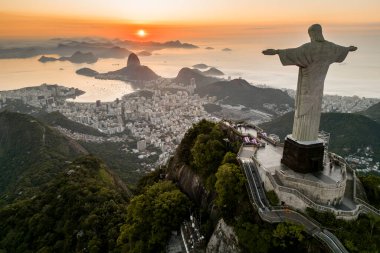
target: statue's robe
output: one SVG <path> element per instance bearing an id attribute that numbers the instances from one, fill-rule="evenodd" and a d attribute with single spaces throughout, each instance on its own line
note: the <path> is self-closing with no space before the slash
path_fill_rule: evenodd
<path id="1" fill-rule="evenodd" d="M 292 136 L 296 141 L 316 141 L 318 137 L 318 133 L 320 121 L 322 102 L 324 83 L 327 72 L 330 64 L 337 62 L 343 62 L 349 52 L 349 48 L 337 45 L 331 42 L 325 41 L 323 42 L 313 42 L 307 43 L 297 48 L 289 49 L 279 50 L 279 55 L 282 65 L 295 65 L 299 67 L 299 72 L 296 97 L 295 100 L 295 113 Z"/>

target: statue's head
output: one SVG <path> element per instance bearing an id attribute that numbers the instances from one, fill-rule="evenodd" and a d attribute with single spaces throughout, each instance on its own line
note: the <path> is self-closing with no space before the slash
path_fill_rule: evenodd
<path id="1" fill-rule="evenodd" d="M 321 42 L 325 41 L 325 40 L 322 33 L 322 29 L 321 25 L 317 24 L 314 24 L 309 27 L 308 32 L 312 42 L 316 41 L 317 42 Z"/>

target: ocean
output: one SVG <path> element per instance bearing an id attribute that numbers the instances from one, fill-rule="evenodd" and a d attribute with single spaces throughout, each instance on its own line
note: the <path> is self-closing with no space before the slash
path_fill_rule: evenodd
<path id="1" fill-rule="evenodd" d="M 186 42 L 196 44 L 201 48 L 195 49 L 167 49 L 154 51 L 152 56 L 140 57 L 141 64 L 148 66 L 159 75 L 165 77 L 175 77 L 182 67 L 190 67 L 195 64 L 203 63 L 217 68 L 225 73 L 225 78 L 243 78 L 253 84 L 266 85 L 277 88 L 295 89 L 298 75 L 298 68 L 294 66 L 282 66 L 278 56 L 263 56 L 260 51 L 269 48 L 281 49 L 299 46 L 309 41 L 307 32 L 296 29 L 288 31 L 279 29 L 273 30 L 248 27 L 232 33 L 231 31 L 213 36 L 211 31 L 209 37 L 187 38 L 180 38 Z M 74 100 L 80 102 L 92 102 L 96 100 L 111 101 L 134 91 L 130 84 L 121 81 L 99 80 L 89 77 L 77 75 L 75 71 L 86 66 L 100 72 L 105 72 L 122 68 L 126 65 L 126 59 L 100 59 L 96 64 L 75 64 L 68 62 L 52 62 L 42 63 L 38 61 L 39 56 L 25 59 L 0 59 L 0 90 L 7 90 L 38 85 L 43 83 L 64 85 L 70 87 L 75 87 L 85 91 L 87 93 Z M 325 39 L 344 46 L 354 45 L 358 47 L 358 51 L 350 53 L 343 63 L 331 65 L 325 81 L 325 94 L 335 94 L 345 96 L 375 97 L 380 99 L 380 49 L 378 45 L 380 40 L 380 29 L 367 27 L 359 27 L 347 29 L 340 29 L 333 27 L 325 33 Z M 231 52 L 222 51 L 223 48 L 230 48 Z M 213 50 L 205 49 L 212 46 Z"/>

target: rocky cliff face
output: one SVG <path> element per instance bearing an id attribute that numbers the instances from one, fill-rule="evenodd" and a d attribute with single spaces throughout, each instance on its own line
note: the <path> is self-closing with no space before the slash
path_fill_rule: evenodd
<path id="1" fill-rule="evenodd" d="M 181 143 L 178 147 L 175 154 L 170 160 L 166 170 L 167 178 L 171 180 L 197 205 L 197 209 L 201 209 L 203 213 L 207 212 L 206 217 L 202 218 L 205 230 L 203 235 L 207 238 L 210 238 L 207 248 L 207 252 L 213 253 L 220 252 L 240 252 L 237 237 L 234 232 L 232 227 L 229 227 L 222 218 L 220 221 L 221 214 L 219 209 L 214 206 L 214 200 L 216 196 L 215 191 L 211 190 L 207 187 L 210 183 L 203 178 L 200 173 L 198 176 L 197 170 L 193 169 L 190 164 L 192 163 L 193 158 L 191 154 L 191 151 L 194 145 L 194 142 L 198 135 L 207 132 L 207 125 L 204 121 L 200 123 L 187 132 Z M 202 250 L 205 252 L 206 248 L 206 244 Z"/>
<path id="2" fill-rule="evenodd" d="M 213 207 L 213 200 L 216 196 L 214 194 L 207 191 L 200 176 L 195 173 L 190 167 L 180 160 L 178 154 L 176 154 L 169 163 L 167 172 L 170 179 L 177 183 L 178 187 L 184 192 L 196 203 L 203 208 L 208 209 L 212 217 L 215 210 Z M 219 220 L 213 233 L 207 245 L 206 253 L 233 253 L 240 252 L 237 236 L 235 234 L 233 228 L 229 226 L 228 226 L 223 219 Z"/>
<path id="3" fill-rule="evenodd" d="M 236 235 L 232 227 L 228 226 L 224 221 L 222 218 L 218 223 L 215 229 L 213 234 L 210 239 L 206 249 L 206 253 L 235 253 L 240 252 L 240 250 L 238 244 L 238 240 Z"/>
<path id="4" fill-rule="evenodd" d="M 213 196 L 206 189 L 202 181 L 201 177 L 194 172 L 191 168 L 180 160 L 176 154 L 170 162 L 168 168 L 168 177 L 172 180 L 177 183 L 180 189 L 184 192 L 196 203 L 204 208 L 210 208 L 210 204 L 212 203 Z"/>

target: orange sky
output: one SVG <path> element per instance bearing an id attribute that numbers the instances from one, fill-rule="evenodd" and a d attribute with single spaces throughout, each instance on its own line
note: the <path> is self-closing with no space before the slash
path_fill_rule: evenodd
<path id="1" fill-rule="evenodd" d="M 1 18 L 0 23 L 0 37 L 7 38 L 44 37 L 49 38 L 54 37 L 77 36 L 97 36 L 135 40 L 163 41 L 167 40 L 180 39 L 202 38 L 211 35 L 216 36 L 222 36 L 236 31 L 236 25 L 214 24 L 208 24 L 204 25 L 196 24 L 178 24 L 174 23 L 168 24 L 153 24 L 147 23 L 141 24 L 119 20 L 71 17 L 54 17 L 46 15 L 37 15 L 14 13 L 0 13 Z M 139 29 L 143 29 L 148 33 L 146 37 L 142 38 L 136 34 Z M 240 25 L 241 29 L 245 27 Z"/>
<path id="2" fill-rule="evenodd" d="M 148 33 L 144 40 L 165 40 L 170 39 L 200 37 L 209 33 L 225 32 L 227 25 L 241 26 L 246 25 L 267 26 L 280 25 L 284 26 L 290 24 L 295 25 L 316 23 L 331 24 L 380 24 L 380 0 L 374 0 L 349 1 L 343 0 L 320 0 L 316 1 L 300 0 L 268 0 L 264 1 L 252 0 L 191 0 L 140 0 L 136 1 L 126 0 L 64 0 L 1 0 L 0 7 L 0 37 L 39 37 L 76 36 L 94 36 L 117 37 L 127 39 L 143 39 L 136 36 L 137 29 L 145 29 Z"/>
<path id="3" fill-rule="evenodd" d="M 0 13 L 0 37 L 49 37 L 72 36 L 102 36 L 114 38 L 115 37 L 126 39 L 159 40 L 171 39 L 177 35 L 184 37 L 192 37 L 196 35 L 194 29 L 188 29 L 190 25 L 162 24 L 157 25 L 153 24 L 136 24 L 118 20 L 113 20 L 89 18 L 86 19 L 77 17 L 53 17 L 45 15 L 37 15 L 14 13 Z M 148 34 L 145 38 L 139 38 L 135 33 L 140 29 L 145 29 Z"/>

